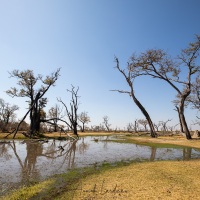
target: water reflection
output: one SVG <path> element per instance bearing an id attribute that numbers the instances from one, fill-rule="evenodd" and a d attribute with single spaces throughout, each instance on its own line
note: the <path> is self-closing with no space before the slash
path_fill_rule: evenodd
<path id="1" fill-rule="evenodd" d="M 156 149 L 158 148 L 154 147 L 151 147 L 151 152 L 150 161 L 154 161 L 156 157 Z"/>
<path id="2" fill-rule="evenodd" d="M 35 164 L 36 166 L 36 161 L 38 156 L 42 155 L 43 148 L 42 144 L 39 143 L 39 144 L 29 142 L 29 141 L 24 142 L 24 143 L 26 146 L 26 156 L 24 160 L 22 160 L 18 154 L 15 142 L 13 140 L 10 144 L 10 146 L 13 150 L 14 154 L 16 157 L 19 164 L 21 168 L 21 184 L 25 184 L 26 185 L 35 179 L 37 180 L 40 176 L 40 171 L 36 169 Z"/>
<path id="3" fill-rule="evenodd" d="M 157 149 L 159 149 L 161 148 L 151 147 L 151 153 L 149 161 L 150 159 L 150 161 L 161 160 L 168 160 L 168 159 L 165 159 L 165 155 L 166 156 L 174 155 L 173 154 L 173 150 L 175 149 L 169 148 L 163 148 L 162 153 L 160 151 L 160 153 L 157 158 L 157 155 L 156 157 Z M 195 158 L 200 158 L 199 152 L 200 150 L 194 149 L 188 147 L 184 147 L 179 151 L 182 151 L 182 155 L 181 157 L 177 157 L 175 158 L 174 159 L 179 160 L 189 160 Z M 172 157 L 171 159 L 169 158 L 170 161 L 172 159 L 173 159 L 173 157 L 173 156 Z M 197 152 L 192 152 L 195 151 Z M 163 155 L 163 159 L 162 157 Z"/>
<path id="4" fill-rule="evenodd" d="M 84 153 L 88 150 L 89 146 L 89 143 L 85 142 L 85 138 L 83 138 L 85 137 L 81 138 L 81 143 L 79 145 L 79 153 L 84 155 Z"/>
<path id="5" fill-rule="evenodd" d="M 8 145 L 6 145 L 10 142 L 3 142 L 5 143 L 0 143 L 0 157 L 2 157 L 6 159 L 7 160 L 11 159 L 12 157 L 8 152 Z"/>
<path id="6" fill-rule="evenodd" d="M 200 158 L 200 151 L 190 148 L 160 148 L 130 144 L 112 142 L 108 139 L 114 139 L 107 136 L 103 137 L 84 137 L 77 141 L 54 141 L 56 140 L 42 141 L 26 140 L 22 142 L 17 140 L 0 143 L 0 195 L 4 194 L 11 188 L 15 188 L 24 185 L 28 185 L 34 182 L 42 180 L 52 175 L 62 173 L 72 168 L 90 166 L 95 164 L 99 164 L 103 162 L 115 162 L 123 160 L 125 161 L 140 160 L 147 160 L 151 161 L 160 160 L 187 160 L 196 158 Z"/>
<path id="7" fill-rule="evenodd" d="M 183 151 L 183 160 L 190 160 L 192 157 L 192 148 L 184 148 Z"/>

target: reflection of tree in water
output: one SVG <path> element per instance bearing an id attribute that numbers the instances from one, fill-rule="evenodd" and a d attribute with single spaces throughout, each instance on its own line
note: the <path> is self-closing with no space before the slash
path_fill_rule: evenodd
<path id="1" fill-rule="evenodd" d="M 46 158 L 52 159 L 50 158 L 54 157 L 57 152 L 56 150 L 55 152 L 56 147 L 56 143 L 54 139 L 53 140 L 48 142 L 49 144 L 45 150 L 44 156 L 45 155 L 51 156 Z"/>
<path id="2" fill-rule="evenodd" d="M 156 156 L 156 152 L 157 148 L 155 147 L 151 147 L 151 150 L 150 161 L 154 161 Z"/>
<path id="3" fill-rule="evenodd" d="M 75 158 L 76 148 L 76 144 L 78 140 L 73 140 L 75 141 L 69 141 L 65 144 L 62 146 L 64 150 L 62 151 L 61 152 L 59 156 L 56 157 L 58 157 L 63 156 L 63 160 L 61 164 L 60 163 L 60 167 L 56 170 L 59 170 L 67 161 L 68 165 L 67 163 L 67 169 L 73 169 L 75 166 Z"/>
<path id="4" fill-rule="evenodd" d="M 183 155 L 182 159 L 184 160 L 188 160 L 192 159 L 192 148 L 183 148 L 182 151 L 183 151 Z M 151 147 L 151 150 L 150 161 L 154 161 L 156 157 L 156 152 L 157 148 L 155 147 Z M 171 149 L 166 149 L 166 153 L 170 153 L 171 151 Z"/>
<path id="5" fill-rule="evenodd" d="M 40 143 L 36 143 L 26 142 L 27 155 L 24 162 L 23 175 L 24 178 L 32 179 L 37 178 L 40 176 L 40 173 L 35 167 L 37 159 L 37 157 L 41 155 L 43 150 L 43 145 Z"/>
<path id="6" fill-rule="evenodd" d="M 41 143 L 34 143 L 31 141 L 24 141 L 23 143 L 27 144 L 26 145 L 26 151 L 27 153 L 25 158 L 24 161 L 22 161 L 17 152 L 15 141 L 13 141 L 10 145 L 13 150 L 16 157 L 21 167 L 21 172 L 22 178 L 21 182 L 26 184 L 38 179 L 40 176 L 40 172 L 36 169 L 35 165 L 36 166 L 37 157 L 42 155 L 43 147 Z"/>
<path id="7" fill-rule="evenodd" d="M 12 154 L 11 156 L 8 151 L 9 147 L 9 142 L 4 142 L 0 143 L 0 157 L 4 157 L 7 161 L 8 160 L 12 158 Z"/>
<path id="8" fill-rule="evenodd" d="M 190 160 L 192 156 L 192 148 L 183 148 L 183 160 Z"/>
<path id="9" fill-rule="evenodd" d="M 80 154 L 84 154 L 87 149 L 88 151 L 89 145 L 89 144 L 84 141 L 84 137 L 83 136 L 82 141 L 79 145 L 78 147 Z"/>
<path id="10" fill-rule="evenodd" d="M 108 142 L 109 136 L 106 136 L 105 140 L 104 138 L 103 147 L 104 149 L 108 149 Z"/>
<path id="11" fill-rule="evenodd" d="M 64 150 L 62 151 L 57 148 L 54 141 L 51 143 L 49 142 L 47 147 L 44 151 L 44 146 L 43 142 L 36 141 L 30 140 L 29 140 L 22 142 L 27 145 L 26 146 L 26 156 L 23 162 L 23 160 L 22 160 L 18 154 L 18 150 L 16 148 L 15 141 L 14 141 L 8 145 L 13 149 L 14 154 L 16 157 L 20 165 L 21 169 L 21 175 L 22 179 L 21 180 L 21 184 L 26 185 L 27 185 L 32 182 L 34 182 L 40 180 L 41 175 L 41 171 L 38 170 L 36 166 L 38 156 L 39 157 L 44 157 L 48 159 L 52 159 L 52 161 L 57 158 L 62 157 L 63 157 L 63 161 L 61 164 L 56 170 L 57 172 L 68 160 L 68 168 L 74 168 L 75 153 L 76 149 L 76 144 L 77 140 L 76 140 L 72 142 L 68 141 L 62 146 Z"/>

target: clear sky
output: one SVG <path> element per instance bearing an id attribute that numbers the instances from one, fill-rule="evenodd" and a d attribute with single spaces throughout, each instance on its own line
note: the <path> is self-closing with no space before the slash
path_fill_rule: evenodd
<path id="1" fill-rule="evenodd" d="M 16 79 L 9 79 L 8 71 L 16 69 L 24 70 L 31 69 L 37 74 L 47 75 L 61 67 L 61 75 L 55 86 L 50 89 L 46 97 L 49 98 L 47 109 L 57 103 L 56 97 L 61 97 L 66 103 L 70 100 L 65 89 L 70 89 L 70 85 L 79 86 L 80 90 L 79 95 L 81 95 L 79 112 L 83 111 L 87 111 L 91 119 L 90 125 L 99 125 L 102 121 L 103 116 L 108 115 L 113 128 L 118 127 L 125 127 L 128 123 L 140 118 L 144 118 L 140 111 L 132 101 L 129 96 L 109 91 L 113 89 L 122 89 L 127 90 L 128 88 L 122 76 L 115 68 L 114 56 L 118 57 L 122 68 L 126 68 L 126 63 L 132 54 L 135 52 L 139 53 L 151 48 L 161 48 L 168 51 L 171 55 L 175 56 L 195 38 L 195 34 L 200 34 L 200 27 L 199 23 L 200 17 L 200 0 L 56 0 L 0 0 L 0 66 L 1 74 L 0 97 L 12 104 L 16 104 L 21 106 L 17 116 L 22 117 L 26 110 L 27 106 L 25 98 L 11 98 L 4 92 L 8 89 L 16 85 Z M 178 123 L 178 117 L 171 102 L 174 98 L 176 93 L 166 83 L 146 78 L 142 78 L 135 81 L 135 90 L 137 98 L 141 101 L 149 113 L 155 123 L 161 120 L 173 119 L 173 124 Z M 186 119 L 190 125 L 197 115 L 197 111 L 186 110 Z"/>

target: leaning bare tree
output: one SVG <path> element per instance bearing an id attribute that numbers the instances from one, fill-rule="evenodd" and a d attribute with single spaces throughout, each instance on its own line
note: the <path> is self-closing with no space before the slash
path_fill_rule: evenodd
<path id="1" fill-rule="evenodd" d="M 139 56 L 133 55 L 131 58 L 130 71 L 138 74 L 139 75 L 143 75 L 150 76 L 162 80 L 166 82 L 177 92 L 178 102 L 178 111 L 181 123 L 183 127 L 183 130 L 185 134 L 187 139 L 191 139 L 191 135 L 189 130 L 187 124 L 184 113 L 185 104 L 186 100 L 190 94 L 192 89 L 192 82 L 199 71 L 200 67 L 197 63 L 198 55 L 199 57 L 200 43 L 200 36 L 196 36 L 195 42 L 189 44 L 187 48 L 181 51 L 181 53 L 177 58 L 173 59 L 169 57 L 167 53 L 160 49 L 154 49 L 148 50 Z M 182 77 L 185 76 L 185 78 Z"/>
<path id="2" fill-rule="evenodd" d="M 154 125 L 152 121 L 148 112 L 147 111 L 138 99 L 135 94 L 134 87 L 134 79 L 139 75 L 133 71 L 135 70 L 132 70 L 132 65 L 128 63 L 127 70 L 127 71 L 124 70 L 120 68 L 119 63 L 119 62 L 118 58 L 115 58 L 116 64 L 117 64 L 116 67 L 119 72 L 123 75 L 130 89 L 130 91 L 118 90 L 113 90 L 111 91 L 116 91 L 120 93 L 124 93 L 129 95 L 133 100 L 134 102 L 143 114 L 148 122 L 150 129 L 151 138 L 152 137 L 157 137 L 157 134 L 155 130 Z"/>
<path id="3" fill-rule="evenodd" d="M 13 138 L 15 138 L 15 136 L 21 123 L 24 121 L 28 114 L 29 114 L 30 118 L 30 129 L 28 133 L 27 132 L 27 136 L 31 137 L 38 133 L 39 133 L 40 129 L 41 117 L 41 112 L 44 107 L 45 107 L 46 103 L 46 98 L 43 98 L 43 97 L 50 87 L 54 85 L 59 76 L 60 69 L 58 69 L 50 75 L 44 78 L 40 75 L 35 76 L 32 70 L 26 70 L 22 71 L 16 70 L 10 72 L 10 77 L 14 77 L 18 80 L 17 84 L 18 84 L 20 88 L 19 89 L 15 87 L 11 88 L 11 89 L 6 91 L 8 95 L 12 96 L 13 97 L 26 97 L 30 100 L 28 100 L 29 105 L 29 109 L 20 122 L 14 134 Z M 36 89 L 37 85 L 39 81 L 43 83 L 40 87 Z"/>
<path id="4" fill-rule="evenodd" d="M 78 97 L 79 86 L 76 90 L 72 84 L 72 89 L 70 90 L 66 90 L 71 93 L 71 100 L 69 108 L 61 99 L 58 99 L 58 103 L 59 102 L 64 106 L 69 122 L 67 120 L 59 119 L 59 120 L 63 122 L 72 130 L 74 134 L 78 137 L 78 128 L 77 130 L 78 122 L 78 115 L 77 113 L 79 104 L 78 100 L 79 96 Z"/>

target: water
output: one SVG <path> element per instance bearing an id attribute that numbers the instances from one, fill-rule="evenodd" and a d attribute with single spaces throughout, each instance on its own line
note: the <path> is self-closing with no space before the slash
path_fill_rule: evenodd
<path id="1" fill-rule="evenodd" d="M 27 140 L 23 141 L 19 140 L 11 140 L 7 143 L 0 143 L 0 195 L 4 194 L 10 189 L 36 182 L 43 180 L 55 174 L 59 174 L 75 168 L 84 167 L 101 164 L 101 163 L 106 162 L 113 163 L 119 161 L 138 161 L 147 160 L 151 161 L 158 160 L 186 160 L 200 158 L 200 150 L 189 148 L 158 148 L 135 144 L 119 143 L 108 141 L 108 139 L 115 139 L 111 136 L 105 136 L 97 137 L 89 136 L 80 139 L 80 140 L 72 142 L 68 141 L 58 141 L 50 140 L 46 143 L 41 141 Z M 58 146 L 61 146 L 65 149 L 63 150 Z"/>

